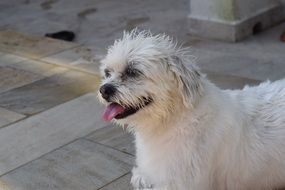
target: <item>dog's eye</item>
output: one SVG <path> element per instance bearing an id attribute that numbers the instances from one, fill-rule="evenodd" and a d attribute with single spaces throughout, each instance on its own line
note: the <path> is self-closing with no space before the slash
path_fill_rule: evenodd
<path id="1" fill-rule="evenodd" d="M 139 76 L 141 72 L 139 70 L 132 68 L 127 68 L 125 72 L 125 74 L 126 76 L 134 78 Z"/>
<path id="2" fill-rule="evenodd" d="M 107 69 L 104 70 L 105 76 L 107 78 L 109 78 L 111 75 L 109 70 Z"/>

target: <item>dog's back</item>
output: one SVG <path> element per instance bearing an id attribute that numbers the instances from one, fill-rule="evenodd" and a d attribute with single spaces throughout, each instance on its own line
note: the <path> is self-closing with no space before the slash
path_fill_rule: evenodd
<path id="1" fill-rule="evenodd" d="M 246 86 L 243 90 L 240 91 L 239 96 L 240 100 L 243 104 L 248 114 L 250 114 L 252 118 L 256 122 L 263 125 L 267 128 L 277 129 L 280 128 L 280 130 L 285 129 L 285 79 L 277 81 L 272 83 L 268 81 L 261 84 L 257 86 L 251 87 Z"/>
<path id="2" fill-rule="evenodd" d="M 281 187 L 285 187 L 285 108 L 285 79 L 271 83 L 268 81 L 263 83 L 258 86 L 250 87 L 246 87 L 242 90 L 228 91 L 239 103 L 243 112 L 247 115 L 244 116 L 248 119 L 248 124 L 244 126 L 246 133 L 244 133 L 244 139 L 247 141 L 244 150 L 247 160 L 247 166 L 239 166 L 244 170 L 243 172 L 247 171 L 253 176 L 248 179 L 252 180 L 249 185 L 256 186 L 256 184 L 260 184 L 260 189 L 264 189 L 264 187 L 272 187 L 272 183 Z"/>

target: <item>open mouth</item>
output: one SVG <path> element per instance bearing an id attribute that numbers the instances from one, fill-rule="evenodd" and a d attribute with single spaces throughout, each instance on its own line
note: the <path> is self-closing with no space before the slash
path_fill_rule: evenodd
<path id="1" fill-rule="evenodd" d="M 133 114 L 134 114 L 141 109 L 150 104 L 153 100 L 150 98 L 145 98 L 145 97 L 141 99 L 143 100 L 142 103 L 141 102 L 139 106 L 132 107 L 121 105 L 117 103 L 114 103 L 114 102 L 108 105 L 103 113 L 103 115 L 102 116 L 105 121 L 109 121 L 113 119 L 113 118 L 118 119 L 122 119 L 127 117 Z"/>

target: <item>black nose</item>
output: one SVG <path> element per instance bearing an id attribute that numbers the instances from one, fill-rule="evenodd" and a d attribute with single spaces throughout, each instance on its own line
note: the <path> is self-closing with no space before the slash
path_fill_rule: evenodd
<path id="1" fill-rule="evenodd" d="M 110 84 L 105 84 L 99 88 L 101 89 L 99 90 L 103 98 L 108 101 L 110 100 L 110 97 L 114 95 L 116 90 L 114 86 Z"/>

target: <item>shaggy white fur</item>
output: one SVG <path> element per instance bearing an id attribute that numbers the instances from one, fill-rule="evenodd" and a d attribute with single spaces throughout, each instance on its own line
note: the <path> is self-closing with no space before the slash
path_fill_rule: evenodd
<path id="1" fill-rule="evenodd" d="M 132 109 L 137 111 L 120 119 L 112 118 L 113 121 L 123 126 L 127 124 L 130 131 L 134 133 L 137 153 L 136 166 L 133 170 L 133 176 L 131 182 L 135 189 L 174 190 L 267 190 L 276 188 L 285 187 L 285 80 L 263 83 L 255 87 L 246 87 L 242 90 L 221 90 L 209 81 L 192 63 L 193 59 L 188 50 L 177 46 L 172 39 L 165 35 L 153 35 L 148 32 L 139 32 L 135 30 L 124 34 L 122 39 L 115 41 L 114 45 L 110 47 L 101 67 L 102 75 L 106 75 L 101 84 L 111 84 L 115 91 L 106 102 L 99 92 L 99 98 L 107 107 L 116 104 L 110 110 L 115 112 L 121 108 L 116 114 L 121 114 L 122 109 Z"/>

